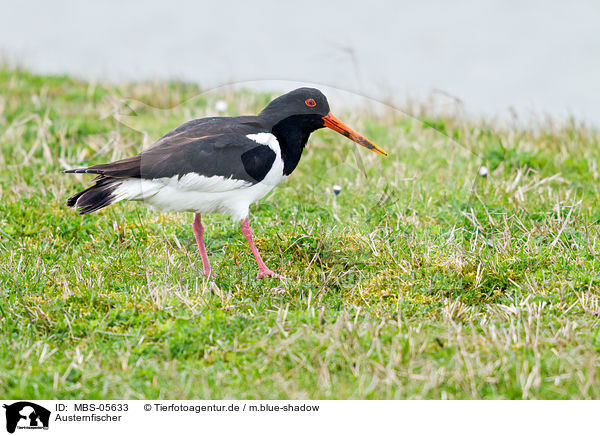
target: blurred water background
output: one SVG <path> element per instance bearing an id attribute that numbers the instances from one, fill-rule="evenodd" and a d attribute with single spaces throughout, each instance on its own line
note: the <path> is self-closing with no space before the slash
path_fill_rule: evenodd
<path id="1" fill-rule="evenodd" d="M 502 118 L 518 114 L 522 119 L 552 117 L 566 121 L 569 117 L 600 126 L 600 1 L 546 2 L 495 0 L 477 2 L 432 0 L 420 2 L 351 1 L 251 2 L 116 1 L 22 0 L 18 2 L 0 0 L 0 55 L 8 65 L 17 65 L 35 72 L 69 74 L 82 78 L 112 81 L 158 79 L 176 79 L 195 82 L 207 89 L 232 83 L 254 81 L 252 86 L 268 88 L 286 87 L 284 81 L 299 81 L 331 86 L 400 106 L 409 101 L 430 101 L 434 105 L 457 105 L 468 115 Z"/>

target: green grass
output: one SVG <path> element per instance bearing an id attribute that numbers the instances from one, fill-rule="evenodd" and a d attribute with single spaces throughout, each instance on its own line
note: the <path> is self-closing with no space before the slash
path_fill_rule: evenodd
<path id="1" fill-rule="evenodd" d="M 258 112 L 272 96 L 248 91 L 203 94 L 196 86 L 179 83 L 141 83 L 113 86 L 0 69 L 0 398 L 280 398 L 462 398 L 600 398 L 600 344 L 599 187 L 600 133 L 574 121 L 563 126 L 549 121 L 533 127 L 499 127 L 486 123 L 432 115 L 411 117 L 398 111 L 335 113 L 390 153 L 386 160 L 327 130 L 313 134 L 298 168 L 288 181 L 252 208 L 251 222 L 266 263 L 291 281 L 255 280 L 256 266 L 237 224 L 224 216 L 205 216 L 207 246 L 217 278 L 205 281 L 192 232 L 190 214 L 157 214 L 134 204 L 119 204 L 83 218 L 64 206 L 65 199 L 82 187 L 89 177 L 60 174 L 63 168 L 108 161 L 132 155 L 181 122 L 214 113 L 216 99 L 227 98 L 231 114 Z M 476 176 L 482 163 L 491 169 L 487 179 Z M 344 189 L 335 200 L 331 188 L 337 182 Z"/>

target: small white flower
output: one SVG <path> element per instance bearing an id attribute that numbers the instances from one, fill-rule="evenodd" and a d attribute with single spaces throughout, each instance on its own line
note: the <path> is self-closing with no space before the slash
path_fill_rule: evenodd
<path id="1" fill-rule="evenodd" d="M 338 196 L 341 192 L 342 188 L 343 187 L 337 184 L 333 186 L 333 191 L 336 196 Z"/>
<path id="2" fill-rule="evenodd" d="M 488 168 L 485 166 L 481 166 L 479 169 L 478 174 L 479 172 L 479 176 L 483 177 L 487 177 L 488 173 Z"/>
<path id="3" fill-rule="evenodd" d="M 215 108 L 217 112 L 222 113 L 228 110 L 228 105 L 226 101 L 224 100 L 218 100 L 215 105 Z"/>

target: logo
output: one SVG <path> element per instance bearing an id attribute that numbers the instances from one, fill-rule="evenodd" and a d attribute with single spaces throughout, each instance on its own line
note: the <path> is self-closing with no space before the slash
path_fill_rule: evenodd
<path id="1" fill-rule="evenodd" d="M 7 405 L 2 405 L 6 410 L 6 428 L 9 433 L 14 433 L 16 429 L 48 429 L 51 412 L 43 407 L 31 402 L 22 401 Z"/>

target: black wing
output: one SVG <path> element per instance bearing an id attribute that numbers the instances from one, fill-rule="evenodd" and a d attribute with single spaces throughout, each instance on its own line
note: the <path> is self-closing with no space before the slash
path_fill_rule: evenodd
<path id="1" fill-rule="evenodd" d="M 258 144 L 245 135 L 264 131 L 255 117 L 239 117 L 235 118 L 208 118 L 191 121 L 173 129 L 149 148 L 138 155 L 115 162 L 66 171 L 70 173 L 89 173 L 115 178 L 138 178 L 151 179 L 184 175 L 190 173 L 196 173 L 207 177 L 218 176 L 246 181 L 254 184 L 261 181 L 269 171 L 276 157 L 275 153 L 269 146 Z"/>

